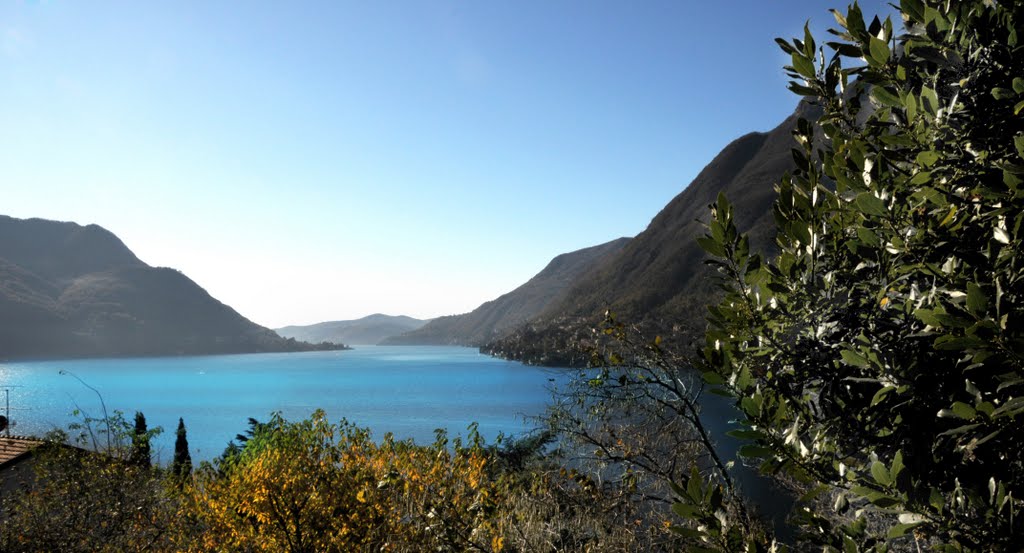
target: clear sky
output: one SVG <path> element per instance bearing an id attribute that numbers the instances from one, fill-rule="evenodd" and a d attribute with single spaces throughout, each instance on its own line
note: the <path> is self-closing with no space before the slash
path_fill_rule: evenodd
<path id="1" fill-rule="evenodd" d="M 773 128 L 794 110 L 797 98 L 785 90 L 784 56 L 772 38 L 798 36 L 808 18 L 819 32 L 834 22 L 826 9 L 846 4 L 817 1 L 467 1 L 420 0 L 291 2 L 207 1 L 102 2 L 0 0 L 0 214 L 100 224 L 116 234 L 147 264 L 178 268 L 219 299 L 258 323 L 272 327 L 360 317 L 375 312 L 425 317 L 465 312 L 525 282 L 557 254 L 636 234 L 730 141 L 747 132 Z M 868 15 L 884 8 L 884 2 L 861 2 Z"/>

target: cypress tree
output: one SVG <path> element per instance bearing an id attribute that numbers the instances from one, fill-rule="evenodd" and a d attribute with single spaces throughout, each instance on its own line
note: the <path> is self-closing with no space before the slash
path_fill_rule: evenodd
<path id="1" fill-rule="evenodd" d="M 179 418 L 179 424 L 176 432 L 176 436 L 174 456 L 172 467 L 172 473 L 181 480 L 191 474 L 192 466 L 191 458 L 188 447 L 187 432 L 182 418 Z"/>
<path id="2" fill-rule="evenodd" d="M 130 463 L 144 468 L 151 468 L 151 453 L 150 438 L 145 417 L 142 412 L 136 412 L 135 417 L 135 427 L 132 442 L 132 448 L 129 460 Z"/>

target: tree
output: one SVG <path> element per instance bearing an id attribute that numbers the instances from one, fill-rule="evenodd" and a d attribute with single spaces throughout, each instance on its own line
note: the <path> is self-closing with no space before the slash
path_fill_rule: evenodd
<path id="1" fill-rule="evenodd" d="M 343 421 L 338 425 L 330 424 L 321 410 L 305 421 L 290 422 L 275 414 L 268 422 L 256 425 L 237 456 L 226 458 L 218 468 L 204 463 L 186 489 L 183 515 L 194 518 L 195 526 L 202 529 L 197 541 L 185 545 L 185 549 L 206 551 L 211 549 L 304 552 L 369 550 L 406 551 L 502 550 L 502 537 L 492 522 L 504 489 L 489 471 L 493 456 L 476 437 L 466 446 L 457 438 L 451 445 L 442 431 L 433 446 L 417 446 L 410 441 L 396 442 L 388 435 L 380 445 L 370 439 L 369 432 Z"/>
<path id="2" fill-rule="evenodd" d="M 58 442 L 43 445 L 33 453 L 32 478 L 24 480 L 24 485 L 5 489 L 0 506 L 0 550 L 7 552 L 136 552 L 175 551 L 169 537 L 177 531 L 177 498 L 164 483 L 161 473 L 101 452 L 87 451 Z"/>
<path id="3" fill-rule="evenodd" d="M 187 432 L 182 418 L 179 418 L 179 423 L 176 432 L 175 450 L 172 465 L 172 473 L 180 480 L 186 478 L 191 474 L 192 468 L 192 463 L 188 445 Z"/>
<path id="4" fill-rule="evenodd" d="M 770 546 L 771 539 L 763 530 L 757 519 L 747 509 L 731 473 L 702 415 L 705 389 L 700 373 L 692 371 L 693 362 L 662 346 L 661 337 L 649 342 L 640 330 L 619 322 L 609 312 L 599 334 L 602 348 L 592 350 L 589 369 L 584 369 L 561 390 L 557 401 L 549 408 L 547 422 L 560 439 L 559 443 L 568 465 L 602 482 L 602 497 L 590 498 L 594 503 L 605 500 L 599 511 L 590 514 L 594 519 L 617 525 L 618 534 L 634 533 L 629 550 L 677 550 L 693 528 L 677 528 L 675 533 L 667 532 L 664 524 L 671 516 L 673 482 L 714 482 L 700 493 L 702 501 L 707 491 L 709 521 L 716 521 L 715 514 L 727 514 L 734 532 L 712 539 L 725 551 L 733 550 L 735 544 L 751 542 Z M 701 534 L 692 546 L 708 547 L 707 534 Z M 708 521 L 695 519 L 687 526 L 708 527 Z M 697 512 L 689 507 L 676 507 L 696 516 Z M 627 528 L 623 520 L 631 521 Z"/>
<path id="5" fill-rule="evenodd" d="M 151 454 L 150 437 L 144 413 L 137 411 L 135 415 L 135 420 L 134 433 L 132 437 L 132 449 L 130 455 L 129 462 L 143 468 L 149 468 L 151 465 Z"/>
<path id="6" fill-rule="evenodd" d="M 805 482 L 812 494 L 831 492 L 837 517 L 809 509 L 800 512 L 808 538 L 834 550 L 883 550 L 889 540 L 910 539 L 948 551 L 1012 550 L 1024 528 L 1019 516 L 1024 492 L 1024 462 L 1015 452 L 1024 438 L 1024 323 L 1024 275 L 1020 233 L 1024 214 L 1024 83 L 1024 6 L 1013 2 L 902 0 L 899 7 L 906 29 L 897 37 L 890 20 L 866 23 L 858 6 L 834 13 L 839 26 L 828 59 L 810 34 L 779 45 L 792 57 L 790 89 L 822 109 L 816 122 L 801 120 L 794 134 L 796 169 L 781 180 L 775 210 L 779 254 L 769 262 L 750 252 L 747 238 L 737 232 L 729 202 L 720 196 L 702 243 L 724 277 L 725 299 L 711 309 L 703 365 L 707 379 L 732 394 L 745 419 L 739 435 L 751 441 L 740 453 L 772 472 L 782 471 Z"/>

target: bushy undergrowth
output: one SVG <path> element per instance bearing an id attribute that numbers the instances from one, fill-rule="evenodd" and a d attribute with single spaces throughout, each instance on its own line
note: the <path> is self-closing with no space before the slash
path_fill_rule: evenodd
<path id="1" fill-rule="evenodd" d="M 656 549 L 658 541 L 670 537 L 664 525 L 646 525 L 635 506 L 615 488 L 558 465 L 541 453 L 550 436 L 486 445 L 471 427 L 467 440 L 450 439 L 441 431 L 431 446 L 385 438 L 374 442 L 368 431 L 343 421 L 332 425 L 319 411 L 309 419 L 292 422 L 275 415 L 267 422 L 256 424 L 244 443 L 183 477 L 169 469 L 143 466 L 131 460 L 130 450 L 97 453 L 53 443 L 39 450 L 34 482 L 24 490 L 3 498 L 3 516 L 0 522 L 0 549 L 7 551 L 227 551 L 347 552 L 352 551 L 621 551 Z"/>

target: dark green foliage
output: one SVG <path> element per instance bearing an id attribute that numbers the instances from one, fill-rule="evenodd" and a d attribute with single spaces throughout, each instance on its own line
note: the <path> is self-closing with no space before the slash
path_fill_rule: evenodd
<path id="1" fill-rule="evenodd" d="M 262 432 L 269 429 L 269 423 L 262 422 L 255 418 L 249 417 L 247 422 L 249 428 L 243 433 L 236 434 L 235 438 L 229 442 L 215 464 L 218 468 L 225 469 L 232 463 L 238 460 L 238 456 L 242 453 L 248 443 Z"/>
<path id="2" fill-rule="evenodd" d="M 590 357 L 587 352 L 598 345 L 591 329 L 584 320 L 576 318 L 548 320 L 525 324 L 501 339 L 491 342 L 480 347 L 481 352 L 493 356 L 520 361 L 526 364 L 560 367 L 579 367 L 586 366 Z"/>
<path id="3" fill-rule="evenodd" d="M 33 478 L 27 490 L 6 489 L 0 505 L 0 552 L 134 552 L 174 550 L 168 535 L 175 522 L 176 499 L 168 494 L 159 473 L 106 455 L 57 444 L 49 444 L 35 451 L 32 468 Z"/>
<path id="4" fill-rule="evenodd" d="M 186 428 L 182 418 L 179 418 L 179 424 L 176 431 L 176 437 L 174 455 L 171 469 L 174 476 L 180 480 L 186 478 L 191 474 L 192 468 L 192 463 L 189 451 Z"/>
<path id="5" fill-rule="evenodd" d="M 149 468 L 151 465 L 151 455 L 150 438 L 145 417 L 143 413 L 137 411 L 135 415 L 135 422 L 134 433 L 132 437 L 132 447 L 129 460 L 130 463 L 143 468 Z"/>
<path id="6" fill-rule="evenodd" d="M 1024 24 L 1024 6 L 1006 3 L 905 0 L 900 5 L 907 29 L 898 37 L 890 20 L 865 22 L 856 3 L 844 14 L 836 12 L 838 42 L 827 42 L 828 59 L 810 35 L 780 45 L 792 56 L 790 88 L 824 110 L 816 122 L 801 120 L 796 130 L 795 171 L 781 180 L 775 209 L 779 254 L 771 262 L 751 253 L 747 238 L 738 232 L 730 202 L 719 197 L 703 245 L 725 278 L 726 300 L 711 309 L 705 354 L 707 377 L 733 394 L 745 417 L 743 435 L 753 442 L 740 453 L 760 461 L 765 471 L 784 471 L 818 492 L 833 492 L 835 510 L 846 519 L 808 510 L 800 515 L 808 538 L 833 550 L 884 550 L 890 540 L 911 539 L 949 551 L 1015 550 L 1024 527 L 1018 516 L 1024 492 L 1024 463 L 1016 452 L 1024 439 L 1024 365 L 1024 272 L 1020 238 L 1024 209 L 1024 52 L 1017 40 Z M 846 68 L 843 59 L 864 57 Z"/>
<path id="7" fill-rule="evenodd" d="M 546 448 L 556 441 L 556 434 L 549 430 L 544 430 L 519 438 L 503 438 L 499 443 L 491 447 L 489 451 L 504 470 L 512 473 L 523 472 L 530 464 L 543 459 Z"/>

